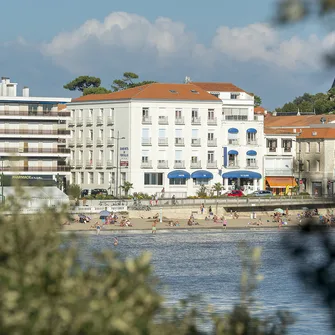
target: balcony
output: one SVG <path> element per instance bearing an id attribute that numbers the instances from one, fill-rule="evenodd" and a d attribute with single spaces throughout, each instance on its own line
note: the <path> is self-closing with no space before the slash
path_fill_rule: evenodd
<path id="1" fill-rule="evenodd" d="M 33 166 L 35 167 L 29 166 L 14 166 L 0 167 L 0 171 L 2 171 L 7 172 L 5 171 L 12 172 L 69 172 L 71 169 L 71 167 L 67 165 L 63 165 L 65 166 L 45 167 L 41 167 Z"/>
<path id="2" fill-rule="evenodd" d="M 97 116 L 96 121 L 96 125 L 103 125 L 103 117 L 101 116 Z"/>
<path id="3" fill-rule="evenodd" d="M 248 164 L 247 162 L 246 167 L 248 169 L 258 169 L 258 165 L 256 161 L 255 163 L 250 163 Z"/>
<path id="4" fill-rule="evenodd" d="M 166 116 L 159 116 L 158 120 L 158 124 L 161 125 L 168 125 L 168 117 Z"/>
<path id="5" fill-rule="evenodd" d="M 0 148 L 0 153 L 7 153 L 11 154 L 22 153 L 42 153 L 50 154 L 48 153 L 55 154 L 68 154 L 70 153 L 70 149 L 64 148 L 11 148 L 5 147 L 7 148 Z"/>
<path id="6" fill-rule="evenodd" d="M 192 117 L 191 122 L 192 125 L 201 125 L 201 117 Z"/>
<path id="7" fill-rule="evenodd" d="M 103 147 L 103 138 L 99 137 L 98 139 L 97 137 L 96 144 L 96 145 L 101 147 L 102 145 Z"/>
<path id="8" fill-rule="evenodd" d="M 82 126 L 83 124 L 83 118 L 81 117 L 76 117 L 76 125 L 78 126 Z"/>
<path id="9" fill-rule="evenodd" d="M 153 145 L 151 143 L 151 138 L 143 138 L 142 136 L 141 144 L 142 142 L 142 146 L 149 146 Z"/>
<path id="10" fill-rule="evenodd" d="M 237 139 L 228 139 L 228 144 L 231 145 L 239 145 L 239 140 Z"/>
<path id="11" fill-rule="evenodd" d="M 168 139 L 167 137 L 165 138 L 158 138 L 158 145 L 161 146 L 168 146 Z"/>
<path id="12" fill-rule="evenodd" d="M 201 169 L 201 162 L 200 160 L 198 161 L 191 161 L 190 164 L 190 168 L 193 169 Z"/>
<path id="13" fill-rule="evenodd" d="M 229 161 L 228 164 L 227 169 L 236 169 L 240 168 L 239 163 L 238 161 Z"/>
<path id="14" fill-rule="evenodd" d="M 142 119 L 142 124 L 152 124 L 152 120 L 151 116 L 143 116 Z"/>
<path id="15" fill-rule="evenodd" d="M 212 169 L 216 169 L 217 167 L 217 161 L 207 161 L 207 168 Z"/>
<path id="16" fill-rule="evenodd" d="M 114 144 L 114 139 L 112 138 L 108 138 L 107 141 L 107 146 L 113 146 Z"/>
<path id="17" fill-rule="evenodd" d="M 113 166 L 113 161 L 111 160 L 107 160 L 107 165 L 106 163 L 108 169 L 109 168 L 113 168 L 114 164 Z"/>
<path id="18" fill-rule="evenodd" d="M 211 118 L 207 119 L 207 125 L 217 125 L 217 118 L 215 117 L 216 118 Z"/>
<path id="19" fill-rule="evenodd" d="M 285 168 L 287 169 L 283 169 L 277 168 L 279 169 L 265 169 L 265 176 L 293 176 L 293 169 Z"/>
<path id="20" fill-rule="evenodd" d="M 41 111 L 28 111 L 8 110 L 0 110 L 0 116 L 18 116 L 25 117 L 25 116 L 33 118 L 36 117 L 41 117 L 45 118 L 52 117 L 70 117 L 71 113 L 70 112 L 60 111 L 51 111 L 47 110 Z"/>
<path id="21" fill-rule="evenodd" d="M 184 138 L 175 138 L 175 146 L 184 146 Z"/>
<path id="22" fill-rule="evenodd" d="M 83 161 L 81 159 L 77 159 L 76 161 L 75 159 L 75 167 L 77 168 L 81 168 L 83 165 Z"/>
<path id="23" fill-rule="evenodd" d="M 170 168 L 168 166 L 168 161 L 166 160 L 158 160 L 157 164 L 157 168 L 162 169 L 166 169 Z"/>
<path id="24" fill-rule="evenodd" d="M 217 139 L 208 139 L 207 142 L 207 146 L 210 147 L 216 147 L 217 145 Z"/>
<path id="25" fill-rule="evenodd" d="M 76 123 L 72 120 L 70 120 L 69 122 L 68 120 L 68 125 L 69 127 L 73 127 L 75 124 Z"/>
<path id="26" fill-rule="evenodd" d="M 96 168 L 99 169 L 103 168 L 103 161 L 100 159 L 96 161 Z"/>
<path id="27" fill-rule="evenodd" d="M 93 161 L 91 158 L 90 160 L 86 160 L 85 167 L 88 168 L 93 168 Z"/>
<path id="28" fill-rule="evenodd" d="M 201 146 L 201 139 L 199 138 L 192 138 L 191 141 L 191 146 L 198 147 L 196 146 Z"/>
<path id="29" fill-rule="evenodd" d="M 24 129 L 0 129 L 0 134 L 17 135 L 70 135 L 70 130 L 62 129 L 55 130 L 49 129 L 50 130 L 35 129 L 31 129 L 28 128 Z"/>
<path id="30" fill-rule="evenodd" d="M 81 138 L 77 138 L 76 142 L 76 146 L 79 147 L 83 146 L 83 139 Z"/>
<path id="31" fill-rule="evenodd" d="M 147 169 L 152 168 L 152 162 L 151 160 L 149 161 L 142 161 L 141 164 L 141 168 Z"/>
<path id="32" fill-rule="evenodd" d="M 184 125 L 185 124 L 184 119 L 184 117 L 178 117 L 180 118 L 175 118 L 175 124 L 178 125 Z"/>
<path id="33" fill-rule="evenodd" d="M 174 163 L 174 168 L 177 169 L 181 169 L 185 168 L 185 161 L 181 160 L 175 160 Z"/>
<path id="34" fill-rule="evenodd" d="M 86 138 L 86 146 L 92 146 L 93 144 L 93 139 L 91 138 Z"/>
<path id="35" fill-rule="evenodd" d="M 75 140 L 73 139 L 69 139 L 68 144 L 70 147 L 74 147 L 75 145 Z"/>
<path id="36" fill-rule="evenodd" d="M 93 124 L 93 118 L 91 117 L 87 117 L 86 120 L 86 126 L 92 126 Z"/>
<path id="37" fill-rule="evenodd" d="M 255 139 L 256 140 L 251 140 L 247 139 L 247 145 L 257 145 L 257 140 Z"/>
<path id="38" fill-rule="evenodd" d="M 114 118 L 112 116 L 108 116 L 107 119 L 107 125 L 110 126 L 114 125 Z"/>

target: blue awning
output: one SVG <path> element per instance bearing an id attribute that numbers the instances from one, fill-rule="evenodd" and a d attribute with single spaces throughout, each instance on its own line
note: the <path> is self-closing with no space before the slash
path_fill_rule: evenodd
<path id="1" fill-rule="evenodd" d="M 167 177 L 170 179 L 188 179 L 190 178 L 190 174 L 186 171 L 182 170 L 175 170 L 168 173 Z"/>
<path id="2" fill-rule="evenodd" d="M 191 178 L 200 179 L 198 178 L 203 179 L 211 179 L 213 178 L 213 174 L 211 172 L 204 170 L 200 170 L 196 171 L 191 174 Z"/>
<path id="3" fill-rule="evenodd" d="M 238 151 L 235 150 L 231 150 L 227 152 L 229 153 L 227 154 L 232 155 L 238 155 Z"/>
<path id="4" fill-rule="evenodd" d="M 262 177 L 260 173 L 255 172 L 251 171 L 230 171 L 232 172 L 227 172 L 223 174 L 222 175 L 223 178 L 246 178 L 255 179 L 259 179 Z"/>
<path id="5" fill-rule="evenodd" d="M 253 128 L 249 128 L 248 130 L 247 128 L 247 133 L 257 133 L 257 130 Z"/>
<path id="6" fill-rule="evenodd" d="M 240 131 L 236 128 L 230 128 L 228 131 L 228 133 L 232 134 L 236 134 Z"/>
<path id="7" fill-rule="evenodd" d="M 249 152 L 248 150 L 246 154 L 249 156 L 256 156 L 257 154 L 257 152 L 253 150 L 249 150 Z"/>

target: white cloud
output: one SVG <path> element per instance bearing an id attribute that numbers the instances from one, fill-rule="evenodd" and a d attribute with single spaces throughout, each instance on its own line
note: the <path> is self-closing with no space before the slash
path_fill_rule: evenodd
<path id="1" fill-rule="evenodd" d="M 309 71 L 319 69 L 321 62 L 321 56 L 324 50 L 329 50 L 331 46 L 335 46 L 335 32 L 321 39 L 313 34 L 304 40 L 295 36 L 289 39 L 282 39 L 279 33 L 267 24 L 257 23 L 241 28 L 231 28 L 223 26 L 218 28 L 209 46 L 197 43 L 195 34 L 187 31 L 183 23 L 175 22 L 168 18 L 159 18 L 152 23 L 139 15 L 120 12 L 115 12 L 107 16 L 103 22 L 96 20 L 90 20 L 71 32 L 61 33 L 53 38 L 50 43 L 43 45 L 41 49 L 44 55 L 51 57 L 56 63 L 73 73 L 79 73 L 85 70 L 94 71 L 104 65 L 108 67 L 119 64 L 121 60 L 115 60 L 116 57 L 133 62 L 137 59 L 141 62 L 143 57 L 152 65 L 168 65 L 171 59 L 180 63 L 186 62 L 194 67 L 211 67 L 223 57 L 240 62 L 259 62 L 291 71 L 297 71 L 307 69 Z M 94 54 L 102 58 L 97 62 L 91 61 Z M 113 57 L 113 64 L 110 63 L 111 59 L 107 56 Z"/>

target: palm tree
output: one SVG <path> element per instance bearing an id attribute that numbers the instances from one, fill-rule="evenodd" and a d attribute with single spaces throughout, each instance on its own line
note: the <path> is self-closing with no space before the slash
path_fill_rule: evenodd
<path id="1" fill-rule="evenodd" d="M 213 190 L 217 192 L 217 197 L 219 197 L 219 194 L 223 187 L 221 183 L 219 182 L 215 183 L 213 186 Z"/>
<path id="2" fill-rule="evenodd" d="M 125 196 L 129 196 L 128 195 L 129 190 L 133 188 L 133 183 L 131 183 L 127 181 L 125 181 L 123 185 L 119 186 L 124 190 L 125 194 Z"/>

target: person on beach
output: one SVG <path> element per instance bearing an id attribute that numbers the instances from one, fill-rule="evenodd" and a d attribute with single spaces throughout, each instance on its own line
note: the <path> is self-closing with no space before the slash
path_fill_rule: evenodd
<path id="1" fill-rule="evenodd" d="M 225 231 L 227 227 L 227 218 L 226 220 L 223 216 L 223 227 Z"/>
<path id="2" fill-rule="evenodd" d="M 214 214 L 213 213 L 211 206 L 210 205 L 208 211 L 210 216 Z"/>
<path id="3" fill-rule="evenodd" d="M 204 204 L 202 203 L 200 207 L 201 214 L 205 213 L 204 212 Z"/>
<path id="4" fill-rule="evenodd" d="M 99 223 L 97 221 L 96 228 L 96 234 L 99 235 L 100 233 L 101 227 Z"/>
<path id="5" fill-rule="evenodd" d="M 156 194 L 155 199 L 155 203 L 157 207 L 158 204 L 158 194 Z"/>
<path id="6" fill-rule="evenodd" d="M 114 239 L 114 244 L 113 242 L 114 246 L 116 246 L 118 245 L 118 240 L 115 236 Z"/>
<path id="7" fill-rule="evenodd" d="M 152 225 L 152 234 L 156 234 L 157 229 L 156 224 L 157 226 L 157 220 L 154 220 L 153 224 Z"/>

